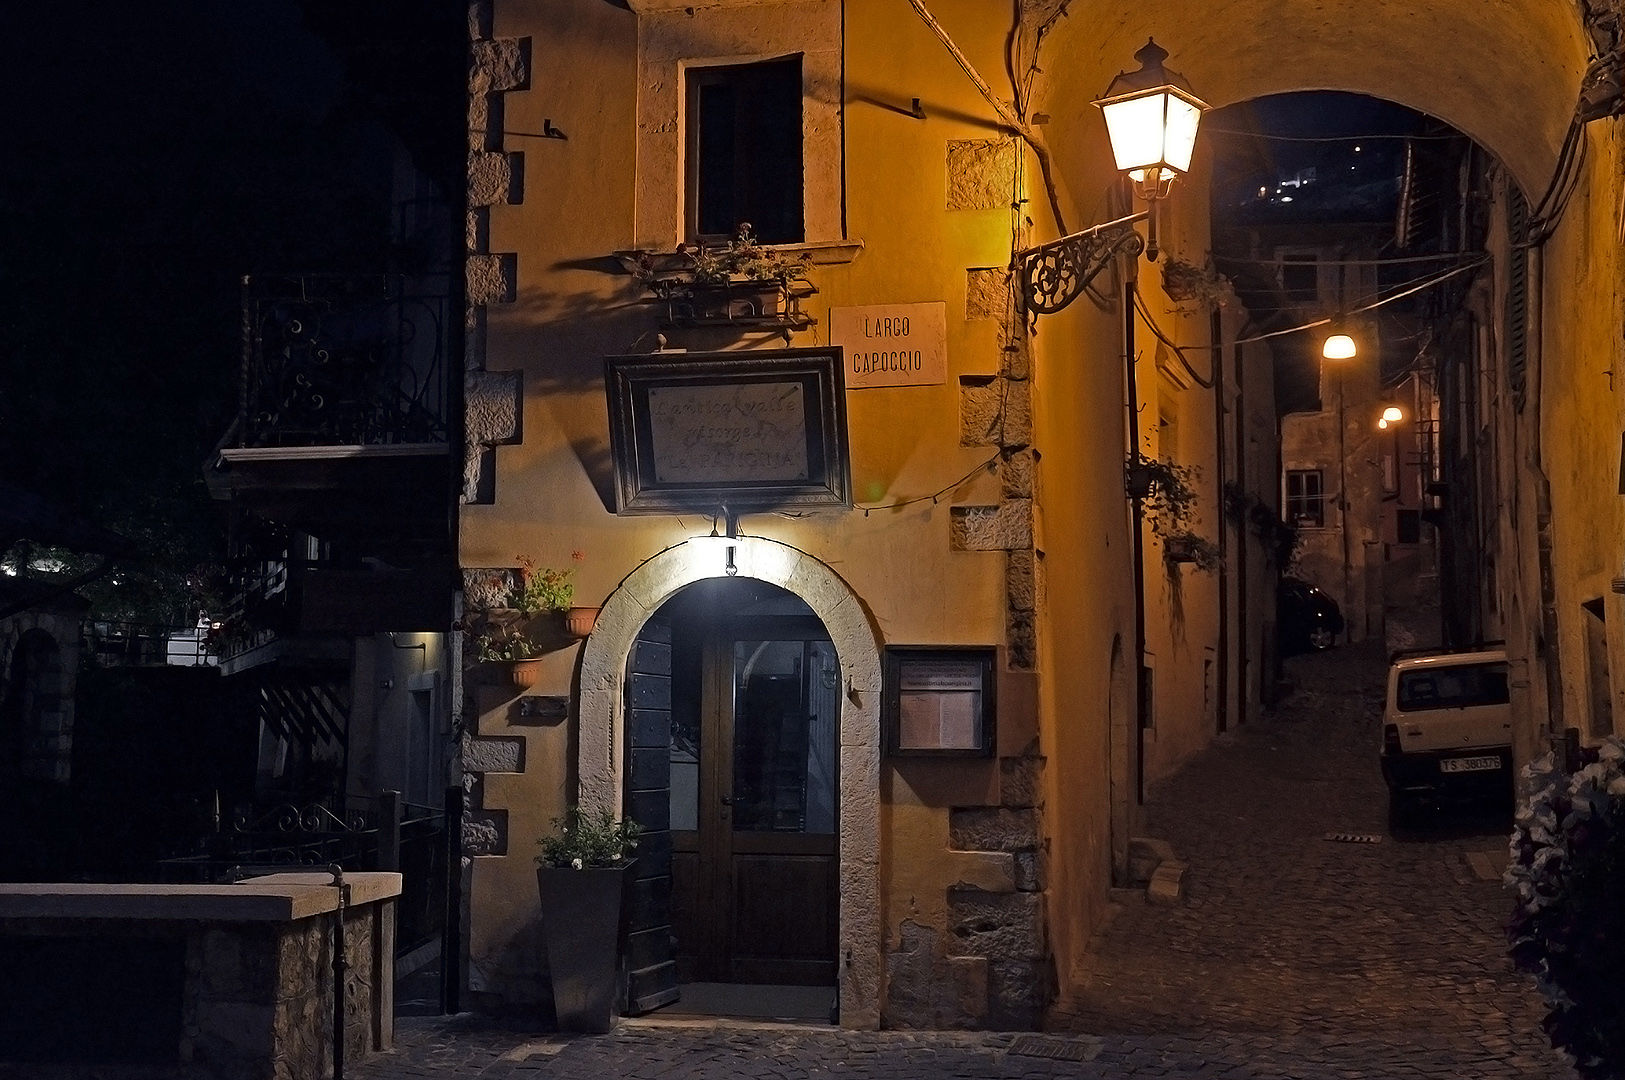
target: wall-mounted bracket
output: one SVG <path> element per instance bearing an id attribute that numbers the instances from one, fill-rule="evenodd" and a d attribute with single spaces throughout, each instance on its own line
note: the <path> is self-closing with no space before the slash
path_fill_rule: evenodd
<path id="1" fill-rule="evenodd" d="M 1138 256 L 1145 248 L 1145 240 L 1133 226 L 1148 217 L 1148 212 L 1142 212 L 1097 225 L 1044 244 L 1017 252 L 1014 258 L 1019 268 L 1023 293 L 1028 312 L 1032 314 L 1053 314 L 1070 305 L 1119 254 Z"/>

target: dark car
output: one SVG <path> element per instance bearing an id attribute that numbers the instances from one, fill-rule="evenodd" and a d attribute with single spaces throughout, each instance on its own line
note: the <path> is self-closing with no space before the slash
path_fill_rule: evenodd
<path id="1" fill-rule="evenodd" d="M 1278 592 L 1278 631 L 1281 650 L 1285 655 L 1330 648 L 1345 628 L 1345 620 L 1336 601 L 1318 587 L 1295 577 L 1282 577 Z"/>

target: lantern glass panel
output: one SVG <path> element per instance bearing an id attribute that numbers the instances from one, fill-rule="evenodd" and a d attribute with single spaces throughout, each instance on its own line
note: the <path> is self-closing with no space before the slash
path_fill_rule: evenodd
<path id="1" fill-rule="evenodd" d="M 1159 164 L 1163 161 L 1163 135 L 1167 95 L 1162 92 L 1106 103 L 1102 107 L 1118 171 L 1136 170 Z"/>
<path id="2" fill-rule="evenodd" d="M 1165 162 L 1174 169 L 1182 173 L 1189 170 L 1201 116 L 1201 109 L 1177 95 L 1167 93 L 1166 125 L 1164 139 Z"/>

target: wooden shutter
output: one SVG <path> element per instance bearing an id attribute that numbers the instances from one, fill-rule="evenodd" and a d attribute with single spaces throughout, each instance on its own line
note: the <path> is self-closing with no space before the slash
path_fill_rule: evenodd
<path id="1" fill-rule="evenodd" d="M 644 829 L 639 842 L 627 922 L 627 1013 L 638 1016 L 678 1000 L 679 992 L 671 929 L 670 747 L 671 741 L 671 630 L 667 620 L 652 616 L 639 633 L 628 662 L 627 693 L 626 813 Z"/>
<path id="2" fill-rule="evenodd" d="M 1516 409 L 1521 412 L 1526 398 L 1528 341 L 1528 213 L 1526 201 L 1514 182 L 1508 179 L 1507 215 L 1510 246 L 1508 261 L 1507 290 L 1505 310 L 1505 347 L 1507 382 Z"/>

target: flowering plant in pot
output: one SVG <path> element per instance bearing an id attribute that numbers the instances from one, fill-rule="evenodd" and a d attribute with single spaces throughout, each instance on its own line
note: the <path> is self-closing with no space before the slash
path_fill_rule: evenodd
<path id="1" fill-rule="evenodd" d="M 573 806 L 553 822 L 555 834 L 541 839 L 537 873 L 548 965 L 558 1026 L 563 1030 L 606 1032 L 611 1028 L 619 964 L 623 901 L 640 829 L 629 817 L 617 821 L 608 810 L 593 815 Z"/>
<path id="2" fill-rule="evenodd" d="M 1523 768 L 1525 791 L 1517 812 L 1504 881 L 1515 897 L 1515 910 L 1507 928 L 1511 956 L 1519 967 L 1534 974 L 1550 1009 L 1543 1025 L 1553 1045 L 1573 1054 L 1577 1071 L 1590 1080 L 1625 1077 L 1625 951 L 1625 740 L 1611 736 L 1595 749 L 1583 752 L 1583 765 L 1571 774 L 1561 770 L 1551 753 Z"/>
<path id="3" fill-rule="evenodd" d="M 688 301 L 697 317 L 767 316 L 777 313 L 792 282 L 805 280 L 812 261 L 806 253 L 791 255 L 760 243 L 748 222 L 740 223 L 737 234 L 724 243 L 679 244 L 674 254 L 639 253 L 633 274 L 639 283 L 662 299 Z"/>
<path id="4" fill-rule="evenodd" d="M 522 690 L 533 686 L 538 678 L 542 655 L 549 650 L 548 638 L 558 638 L 556 629 L 550 636 L 540 618 L 569 610 L 574 593 L 571 570 L 538 569 L 528 557 L 518 556 L 518 570 L 496 604 L 477 614 L 468 623 L 477 661 L 498 666 L 510 688 Z"/>

